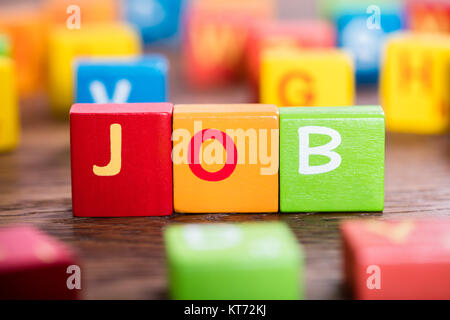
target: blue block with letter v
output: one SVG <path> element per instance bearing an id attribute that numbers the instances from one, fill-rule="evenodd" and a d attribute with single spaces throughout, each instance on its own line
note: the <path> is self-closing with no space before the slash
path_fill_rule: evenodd
<path id="1" fill-rule="evenodd" d="M 160 55 L 147 55 L 136 58 L 101 58 L 81 59 L 76 62 L 75 67 L 75 73 L 76 103 L 134 103 L 157 102 L 167 102 L 168 98 L 168 74 L 169 64 L 165 57 Z"/>

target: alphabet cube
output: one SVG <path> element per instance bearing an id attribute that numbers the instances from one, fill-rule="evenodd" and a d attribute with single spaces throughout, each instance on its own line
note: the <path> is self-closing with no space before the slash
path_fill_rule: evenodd
<path id="1" fill-rule="evenodd" d="M 373 220 L 344 222 L 341 226 L 341 231 L 343 242 L 346 280 L 356 299 L 373 300 L 377 299 L 388 300 L 394 299 L 411 300 L 431 299 L 436 300 L 446 300 L 450 299 L 450 239 L 450 224 L 448 220 L 407 220 L 403 219 L 396 221 L 383 221 Z"/>
<path id="2" fill-rule="evenodd" d="M 279 299 L 286 300 L 303 298 L 303 256 L 302 251 L 293 234 L 285 224 L 276 222 L 232 224 L 174 225 L 165 230 L 165 241 L 169 272 L 171 298 L 183 300 L 195 300 L 199 299 L 218 300 L 236 299 L 240 300 Z"/>
<path id="3" fill-rule="evenodd" d="M 70 248 L 59 241 L 45 234 L 30 226 L 13 226 L 0 229 L 0 299 L 4 300 L 23 299 L 59 299 L 66 300 L 78 298 L 82 289 L 81 270 L 76 262 L 77 258 Z M 69 279 L 77 276 L 71 270 L 71 266 L 77 268 L 79 279 Z"/>
<path id="4" fill-rule="evenodd" d="M 424 134 L 439 134 L 448 130 L 450 123 L 450 96 L 448 92 L 450 85 L 449 71 L 450 67 L 450 36 L 412 34 L 407 33 L 391 38 L 387 45 L 381 85 L 381 100 L 386 113 L 387 128 L 392 131 L 406 132 Z"/>
<path id="5" fill-rule="evenodd" d="M 11 57 L 15 60 L 17 71 L 17 82 L 19 93 L 24 96 L 29 96 L 34 94 L 43 89 L 45 70 L 44 65 L 46 56 L 45 21 L 42 12 L 33 6 L 14 6 L 3 8 L 0 13 L 0 33 L 7 35 L 11 43 L 10 50 Z"/>
<path id="6" fill-rule="evenodd" d="M 328 22 L 324 20 L 294 20 L 290 21 L 266 21 L 253 24 L 250 30 L 246 48 L 246 67 L 250 83 L 257 97 L 259 97 L 258 91 L 259 82 L 261 59 L 262 52 L 271 48 L 289 47 L 298 48 L 308 48 L 333 47 L 336 41 L 336 37 L 334 27 Z"/>
<path id="7" fill-rule="evenodd" d="M 134 25 L 140 32 L 144 43 L 151 43 L 160 40 L 167 39 L 176 35 L 178 31 L 185 0 L 128 0 L 123 3 L 124 14 L 128 22 Z"/>
<path id="8" fill-rule="evenodd" d="M 75 58 L 84 57 L 107 56 L 131 56 L 139 54 L 141 50 L 140 40 L 138 34 L 128 25 L 116 23 L 118 24 L 87 24 L 78 30 L 70 30 L 65 27 L 55 27 L 50 35 L 49 54 L 49 86 L 50 102 L 53 112 L 57 115 L 66 116 L 74 99 L 74 80 L 72 64 Z"/>
<path id="9" fill-rule="evenodd" d="M 354 97 L 354 85 L 353 64 L 351 58 L 345 53 L 334 49 L 320 50 L 274 49 L 263 53 L 260 81 L 260 102 L 274 104 L 280 106 L 342 106 L 353 105 Z"/>
<path id="10" fill-rule="evenodd" d="M 204 88 L 219 86 L 233 81 L 241 77 L 244 64 L 244 56 L 246 43 L 250 26 L 255 20 L 272 18 L 274 10 L 274 0 L 248 0 L 244 1 L 234 0 L 227 1 L 193 1 L 187 10 L 184 25 L 185 32 L 182 41 L 183 68 L 185 76 L 189 84 L 195 87 Z"/>
<path id="11" fill-rule="evenodd" d="M 9 151 L 17 147 L 20 127 L 19 120 L 19 110 L 17 89 L 16 82 L 16 73 L 13 62 L 9 57 L 0 57 L 0 152 Z"/>
<path id="12" fill-rule="evenodd" d="M 76 99 L 77 103 L 126 103 L 163 102 L 167 101 L 168 69 L 168 62 L 163 56 L 155 55 L 149 55 L 135 59 L 86 59 L 78 61 L 76 69 Z"/>
<path id="13" fill-rule="evenodd" d="M 297 108 L 280 108 L 280 206 L 281 212 L 297 212 L 382 211 L 384 206 L 384 164 L 385 134 L 384 115 L 382 109 L 378 106 L 359 106 L 355 107 L 319 107 Z"/>
<path id="14" fill-rule="evenodd" d="M 71 108 L 70 117 L 71 143 L 72 191 L 73 212 L 74 216 L 90 217 L 141 216 L 160 216 L 169 215 L 173 213 L 172 192 L 171 134 L 172 124 L 172 105 L 167 103 L 145 103 L 141 104 L 76 104 Z"/>
<path id="15" fill-rule="evenodd" d="M 278 177 L 279 127 L 278 108 L 272 105 L 176 105 L 174 109 L 173 126 L 173 162 L 174 184 L 174 207 L 176 212 L 199 213 L 238 212 L 242 213 L 255 212 L 278 212 Z"/>
<path id="16" fill-rule="evenodd" d="M 87 0 L 46 0 L 44 4 L 44 9 L 46 13 L 47 19 L 50 24 L 57 24 L 67 26 L 71 26 L 77 19 L 76 15 L 79 13 L 80 17 L 81 29 L 87 24 L 103 22 L 101 23 L 109 23 L 115 21 L 119 18 L 119 8 L 116 0 L 97 0 L 93 1 Z"/>
<path id="17" fill-rule="evenodd" d="M 408 25 L 410 30 L 421 32 L 433 32 L 450 33 L 450 3 L 446 0 L 406 0 L 406 12 L 408 19 Z"/>

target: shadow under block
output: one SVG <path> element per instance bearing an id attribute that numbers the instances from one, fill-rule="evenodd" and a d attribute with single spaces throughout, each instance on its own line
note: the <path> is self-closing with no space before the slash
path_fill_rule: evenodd
<path id="1" fill-rule="evenodd" d="M 78 60 L 76 63 L 76 103 L 134 103 L 167 102 L 168 80 L 168 71 L 169 67 L 167 59 L 163 56 L 159 55 L 146 55 L 139 58 L 130 59 L 126 58 L 97 59 L 95 58 Z"/>
<path id="2" fill-rule="evenodd" d="M 258 100 L 259 98 L 259 83 L 261 59 L 262 54 L 265 50 L 277 48 L 330 48 L 336 46 L 336 36 L 334 26 L 326 20 L 293 20 L 291 21 L 267 21 L 255 23 L 251 26 L 247 42 L 245 55 L 247 75 Z"/>
<path id="3" fill-rule="evenodd" d="M 346 280 L 356 299 L 365 300 L 419 300 L 423 299 L 438 300 L 450 300 L 450 236 L 450 224 L 448 220 L 437 219 L 435 220 L 414 220 L 382 221 L 377 220 L 344 222 L 341 226 L 341 231 L 343 242 Z"/>
<path id="4" fill-rule="evenodd" d="M 351 58 L 343 52 L 335 49 L 302 51 L 297 49 L 275 49 L 264 52 L 262 57 L 260 81 L 260 103 L 273 104 L 284 107 L 291 106 L 342 106 L 353 105 L 355 96 L 353 65 Z"/>
<path id="5" fill-rule="evenodd" d="M 169 226 L 165 231 L 165 241 L 169 272 L 170 290 L 172 299 L 187 300 L 207 299 L 212 300 L 235 299 L 252 300 L 267 299 L 280 300 L 303 299 L 303 256 L 301 248 L 292 232 L 285 224 L 278 222 L 260 222 L 256 223 L 228 224 L 178 225 Z"/>
<path id="6" fill-rule="evenodd" d="M 70 30 L 63 27 L 54 27 L 50 35 L 49 54 L 49 86 L 50 102 L 53 112 L 57 115 L 67 117 L 71 105 L 74 99 L 74 79 L 73 64 L 75 58 L 101 56 L 99 57 L 135 56 L 141 53 L 141 49 L 140 38 L 133 28 L 125 24 L 116 23 L 118 24 L 84 24 L 82 28 L 78 30 Z"/>
<path id="7" fill-rule="evenodd" d="M 12 60 L 7 57 L 0 57 L 0 152 L 9 151 L 15 148 L 18 143 L 20 126 L 19 121 L 19 109 L 16 82 L 16 71 Z"/>
<path id="8" fill-rule="evenodd" d="M 70 115 L 73 216 L 111 217 L 122 216 L 163 216 L 172 214 L 173 210 L 172 189 L 171 135 L 172 129 L 172 105 L 168 103 L 147 103 L 143 104 L 77 104 L 72 107 Z"/>
<path id="9" fill-rule="evenodd" d="M 203 213 L 236 212 L 243 213 L 278 212 L 278 199 L 279 125 L 278 108 L 271 105 L 256 105 L 178 105 L 174 106 L 173 127 L 173 139 L 174 207 L 176 212 L 191 213 Z"/>
<path id="10" fill-rule="evenodd" d="M 0 299 L 9 299 L 13 300 L 18 299 L 52 299 L 69 300 L 79 298 L 79 292 L 83 289 L 82 282 L 80 289 L 72 288 L 70 290 L 67 284 L 76 285 L 76 280 L 69 279 L 74 272 L 69 269 L 70 273 L 67 272 L 69 266 L 76 265 L 76 257 L 70 248 L 57 240 L 39 231 L 33 227 L 25 226 L 16 226 L 0 229 Z"/>
<path id="11" fill-rule="evenodd" d="M 449 91 L 450 85 L 450 36 L 409 34 L 405 33 L 390 39 L 386 48 L 386 57 L 384 65 L 381 86 L 381 95 L 382 105 L 386 113 L 386 122 L 388 130 L 402 132 L 425 134 L 437 134 L 446 132 L 450 126 L 450 95 Z"/>
<path id="12" fill-rule="evenodd" d="M 355 107 L 332 107 L 280 108 L 280 212 L 330 212 L 383 211 L 384 205 L 385 126 L 383 110 L 378 106 L 359 106 Z"/>

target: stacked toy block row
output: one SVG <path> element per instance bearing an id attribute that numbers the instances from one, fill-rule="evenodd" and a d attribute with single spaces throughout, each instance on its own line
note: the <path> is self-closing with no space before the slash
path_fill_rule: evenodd
<path id="1" fill-rule="evenodd" d="M 331 211 L 382 211 L 384 204 L 384 114 L 379 106 L 339 107 L 278 108 L 273 105 L 204 105 L 140 104 L 75 104 L 70 112 L 73 212 L 75 216 L 143 216 L 170 215 L 174 211 L 188 213 L 217 212 L 290 212 Z"/>

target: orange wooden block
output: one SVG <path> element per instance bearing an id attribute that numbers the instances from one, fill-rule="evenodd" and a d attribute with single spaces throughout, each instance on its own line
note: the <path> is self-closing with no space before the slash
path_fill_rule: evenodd
<path id="1" fill-rule="evenodd" d="M 69 17 L 76 11 L 67 10 L 71 6 L 78 6 L 80 10 L 81 22 L 81 27 L 83 23 L 108 22 L 114 21 L 119 18 L 118 5 L 116 0 L 47 0 L 45 4 L 45 10 L 48 17 L 48 21 L 51 23 L 62 24 L 66 24 Z"/>
<path id="2" fill-rule="evenodd" d="M 176 212 L 194 213 L 237 212 L 278 212 L 278 175 L 279 153 L 279 119 L 277 107 L 272 105 L 256 105 L 176 105 L 174 109 L 173 122 L 173 164 L 174 186 L 174 207 Z"/>
<path id="3" fill-rule="evenodd" d="M 272 18 L 274 11 L 273 0 L 266 0 L 220 1 L 196 1 L 188 8 L 184 25 L 184 36 L 182 42 L 182 48 L 184 72 L 189 84 L 196 87 L 204 87 L 218 86 L 236 80 L 242 73 L 244 61 L 244 53 L 250 26 L 255 20 Z"/>
<path id="4" fill-rule="evenodd" d="M 12 51 L 10 56 L 15 60 L 18 77 L 18 86 L 20 94 L 25 95 L 33 94 L 43 88 L 45 64 L 45 32 L 44 19 L 41 11 L 36 7 L 15 6 L 4 8 L 0 11 L 0 33 L 7 34 L 11 42 Z"/>

